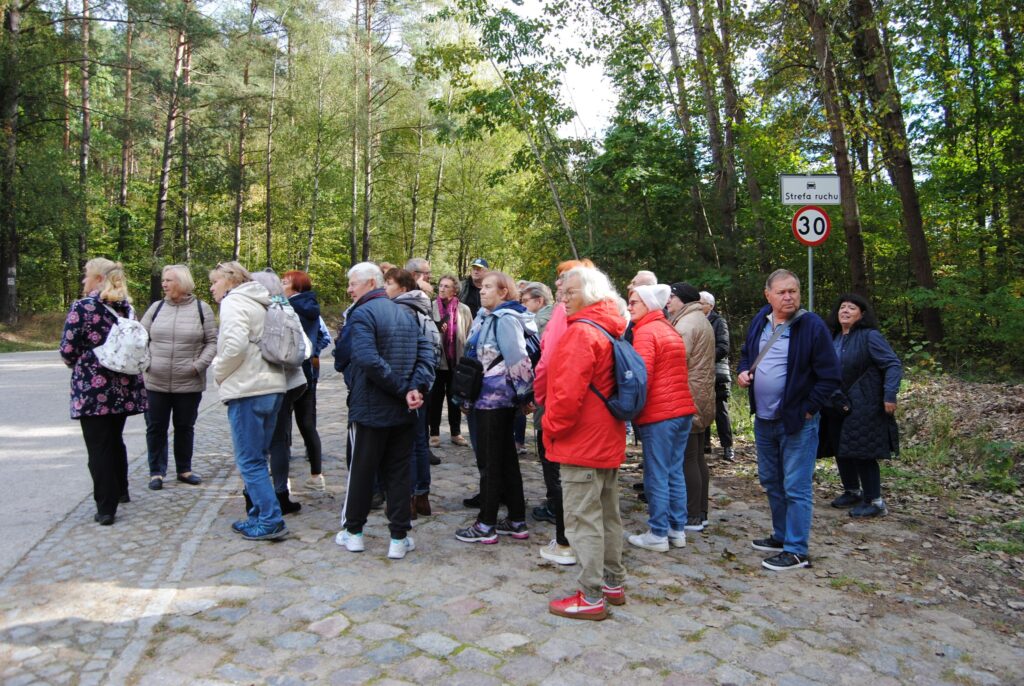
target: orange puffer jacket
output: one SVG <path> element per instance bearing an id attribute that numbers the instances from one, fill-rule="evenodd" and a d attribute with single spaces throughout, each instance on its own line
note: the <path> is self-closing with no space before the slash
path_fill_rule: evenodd
<path id="1" fill-rule="evenodd" d="M 643 410 L 634 420 L 634 424 L 641 425 L 696 414 L 696 409 L 689 388 L 685 345 L 681 337 L 667 320 L 660 309 L 649 313 L 634 324 L 634 347 L 644 360 L 648 375 L 646 403 Z"/>
<path id="2" fill-rule="evenodd" d="M 613 336 L 621 336 L 626 328 L 614 302 L 602 301 L 586 307 L 568 317 L 568 327 L 558 344 L 549 366 L 546 403 L 542 423 L 546 457 L 553 462 L 585 467 L 604 469 L 618 468 L 625 458 L 625 423 L 614 418 L 601 400 L 588 386 L 592 383 L 605 397 L 614 391 L 614 363 L 611 343 L 601 331 L 585 323 L 577 323 L 581 319 L 588 319 L 600 325 Z"/>

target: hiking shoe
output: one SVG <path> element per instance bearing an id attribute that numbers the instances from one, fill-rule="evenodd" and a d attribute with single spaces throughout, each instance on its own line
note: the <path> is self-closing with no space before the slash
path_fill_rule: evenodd
<path id="1" fill-rule="evenodd" d="M 480 493 L 469 498 L 463 499 L 463 504 L 466 508 L 475 509 L 479 509 L 481 506 L 481 498 Z"/>
<path id="2" fill-rule="evenodd" d="M 543 521 L 556 524 L 556 516 L 547 505 L 533 507 L 531 514 L 535 521 Z"/>
<path id="3" fill-rule="evenodd" d="M 432 466 L 439 466 L 442 462 L 441 458 L 430 450 L 429 457 L 429 464 Z"/>
<path id="4" fill-rule="evenodd" d="M 657 552 L 667 552 L 669 549 L 669 539 L 665 536 L 658 536 L 649 531 L 642 534 L 630 535 L 628 538 L 629 543 L 638 547 Z"/>
<path id="5" fill-rule="evenodd" d="M 365 548 L 363 533 L 351 533 L 346 530 L 343 530 L 335 536 L 335 543 L 340 546 L 344 546 L 349 552 L 363 552 Z"/>
<path id="6" fill-rule="evenodd" d="M 669 527 L 667 536 L 669 545 L 674 548 L 684 548 L 686 545 L 686 540 L 685 531 L 677 531 Z"/>
<path id="7" fill-rule="evenodd" d="M 283 521 L 272 526 L 258 523 L 247 524 L 241 532 L 243 537 L 248 540 L 275 540 L 283 538 L 289 533 Z"/>
<path id="8" fill-rule="evenodd" d="M 433 448 L 437 448 L 441 447 L 441 441 L 440 436 L 430 436 L 429 441 L 429 447 Z"/>
<path id="9" fill-rule="evenodd" d="M 311 475 L 304 483 L 304 487 L 306 490 L 320 492 L 325 492 L 325 477 L 321 474 L 316 475 Z"/>
<path id="10" fill-rule="evenodd" d="M 733 463 L 731 462 L 735 462 L 735 452 L 733 448 L 725 448 L 723 451 L 723 461 Z"/>
<path id="11" fill-rule="evenodd" d="M 236 533 L 243 534 L 246 528 L 251 526 L 255 524 L 257 520 L 253 518 L 249 518 L 247 519 L 239 520 L 232 523 L 231 527 Z"/>
<path id="12" fill-rule="evenodd" d="M 807 555 L 801 555 L 785 551 L 776 555 L 762 561 L 762 566 L 767 569 L 775 571 L 784 571 L 812 566 Z"/>
<path id="13" fill-rule="evenodd" d="M 478 521 L 466 528 L 456 530 L 455 535 L 458 540 L 470 543 L 495 544 L 498 542 L 498 532 L 493 528 L 488 530 Z"/>
<path id="14" fill-rule="evenodd" d="M 849 510 L 849 516 L 856 518 L 865 518 L 883 516 L 887 515 L 888 511 L 884 501 L 879 501 L 879 504 L 872 502 L 863 503 Z"/>
<path id="15" fill-rule="evenodd" d="M 553 539 L 546 545 L 540 549 L 540 555 L 542 558 L 560 565 L 573 565 L 577 563 L 577 559 L 571 547 L 569 546 L 563 546 Z"/>
<path id="16" fill-rule="evenodd" d="M 858 491 L 852 491 L 846 490 L 839 496 L 832 500 L 830 504 L 833 508 L 842 509 L 853 507 L 862 503 L 862 494 Z"/>
<path id="17" fill-rule="evenodd" d="M 616 586 L 602 585 L 602 591 L 603 597 L 606 602 L 611 605 L 620 606 L 626 604 L 626 599 L 623 585 Z"/>
<path id="18" fill-rule="evenodd" d="M 529 539 L 529 532 L 528 527 L 525 522 L 521 522 L 517 523 L 512 521 L 507 517 L 498 521 L 495 528 L 496 533 L 500 535 L 509 535 L 518 540 Z"/>
<path id="19" fill-rule="evenodd" d="M 582 591 L 578 591 L 574 595 L 559 599 L 549 601 L 549 612 L 556 615 L 569 618 L 600 621 L 607 617 L 607 612 L 603 598 L 593 603 L 587 601 Z"/>
<path id="20" fill-rule="evenodd" d="M 390 559 L 401 559 L 405 557 L 406 553 L 415 550 L 415 544 L 413 539 L 407 536 L 405 539 L 391 539 L 387 556 Z"/>
<path id="21" fill-rule="evenodd" d="M 469 446 L 469 442 L 461 435 L 451 436 L 451 443 L 457 446 L 461 447 L 465 447 Z"/>
<path id="22" fill-rule="evenodd" d="M 688 518 L 687 522 L 684 527 L 684 530 L 689 531 L 704 531 L 705 525 L 701 518 Z"/>
<path id="23" fill-rule="evenodd" d="M 784 544 L 770 536 L 762 539 L 756 539 L 751 542 L 752 547 L 757 550 L 769 552 L 779 552 L 783 550 Z"/>

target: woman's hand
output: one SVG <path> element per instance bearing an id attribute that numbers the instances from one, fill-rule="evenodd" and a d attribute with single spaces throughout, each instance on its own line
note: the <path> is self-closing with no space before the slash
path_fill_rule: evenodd
<path id="1" fill-rule="evenodd" d="M 886 413 L 890 415 L 894 414 L 896 407 L 896 402 L 884 402 L 884 408 Z"/>

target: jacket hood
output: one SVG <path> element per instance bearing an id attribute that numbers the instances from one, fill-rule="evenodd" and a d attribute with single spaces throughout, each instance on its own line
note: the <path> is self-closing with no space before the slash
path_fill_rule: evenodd
<path id="1" fill-rule="evenodd" d="M 421 290 L 417 289 L 403 293 L 394 298 L 394 302 L 405 306 L 421 314 L 428 316 L 430 315 L 430 301 L 428 296 Z"/>
<path id="2" fill-rule="evenodd" d="M 620 314 L 617 306 L 612 300 L 605 300 L 587 306 L 568 317 L 569 325 L 581 319 L 588 319 L 598 324 L 614 336 L 621 337 L 626 329 L 626 321 Z"/>
<path id="3" fill-rule="evenodd" d="M 698 310 L 704 317 L 702 306 L 698 300 L 694 302 L 686 303 L 682 309 L 675 315 L 671 317 L 670 322 L 674 326 L 682 318 Z"/>
<path id="4" fill-rule="evenodd" d="M 314 316 L 319 316 L 319 305 L 316 291 L 311 290 L 294 294 L 288 299 L 294 310 L 301 316 L 305 316 L 311 318 Z"/>
<path id="5" fill-rule="evenodd" d="M 525 330 L 535 333 L 539 333 L 535 321 L 535 315 L 519 303 L 514 301 L 507 301 L 490 313 L 497 317 L 513 317 L 519 320 Z"/>
<path id="6" fill-rule="evenodd" d="M 265 307 L 269 305 L 271 301 L 270 294 L 264 286 L 254 281 L 249 281 L 232 288 L 228 295 L 238 295 L 246 297 L 259 303 Z"/>

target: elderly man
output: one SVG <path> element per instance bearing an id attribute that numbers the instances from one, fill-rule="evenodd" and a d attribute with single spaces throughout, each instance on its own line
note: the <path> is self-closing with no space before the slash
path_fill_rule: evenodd
<path id="1" fill-rule="evenodd" d="M 482 258 L 477 258 L 472 261 L 470 269 L 470 275 L 463 281 L 459 297 L 460 301 L 468 306 L 474 319 L 481 305 L 480 300 L 480 288 L 484 276 L 489 270 L 489 265 L 486 259 Z"/>
<path id="2" fill-rule="evenodd" d="M 625 603 L 624 582 L 626 571 L 622 563 L 623 532 L 619 507 L 618 470 L 624 458 L 625 424 L 611 414 L 598 393 L 608 396 L 614 392 L 615 384 L 612 343 L 608 336 L 621 337 L 626 324 L 620 312 L 621 301 L 604 273 L 592 268 L 576 267 L 563 276 L 567 327 L 550 360 L 550 378 L 560 380 L 547 387 L 542 424 L 547 459 L 560 464 L 566 536 L 582 568 L 578 577 L 581 589 L 573 595 L 549 602 L 549 611 L 554 614 L 577 619 L 603 620 L 607 615 L 606 602 L 617 605 Z"/>
<path id="3" fill-rule="evenodd" d="M 411 258 L 406 262 L 405 269 L 411 273 L 416 282 L 418 288 L 422 291 L 429 297 L 433 297 L 434 291 L 431 281 L 432 272 L 429 261 L 423 258 Z"/>
<path id="4" fill-rule="evenodd" d="M 775 553 L 761 563 L 766 569 L 780 571 L 810 566 L 808 547 L 813 505 L 812 481 L 818 443 L 819 411 L 840 384 L 840 368 L 828 329 L 821 318 L 800 308 L 800 281 L 793 272 L 780 268 L 767 277 L 764 294 L 769 303 L 759 311 L 750 325 L 742 350 L 737 381 L 740 387 L 749 388 L 751 412 L 755 415 L 755 437 L 760 481 L 767 494 L 772 516 L 773 535 L 752 541 L 754 549 Z"/>
<path id="5" fill-rule="evenodd" d="M 700 291 L 700 300 L 704 313 L 712 327 L 715 335 L 715 423 L 720 443 L 723 449 L 723 461 L 734 462 L 733 440 L 728 401 L 730 397 L 731 375 L 729 360 L 730 344 L 729 330 L 726 320 L 714 310 L 716 301 L 714 295 L 707 291 Z M 708 425 L 705 434 L 705 454 L 711 453 L 711 429 Z"/>
<path id="6" fill-rule="evenodd" d="M 698 290 L 684 281 L 671 285 L 671 294 L 667 307 L 672 324 L 685 343 L 689 390 L 697 410 L 693 416 L 692 425 L 686 446 L 684 469 L 686 485 L 688 517 L 685 529 L 691 531 L 702 531 L 708 522 L 709 485 L 710 475 L 704 450 L 704 432 L 714 419 L 715 403 L 715 341 L 714 332 L 701 307 Z"/>
<path id="7" fill-rule="evenodd" d="M 353 552 L 364 551 L 363 530 L 370 509 L 374 478 L 379 472 L 386 483 L 388 520 L 391 537 L 388 558 L 401 559 L 416 546 L 407 534 L 410 528 L 411 457 L 417 416 L 414 411 L 423 406 L 424 397 L 433 382 L 435 359 L 432 343 L 422 332 L 412 312 L 390 300 L 385 291 L 383 274 L 375 264 L 363 262 L 349 269 L 348 293 L 353 301 L 337 345 L 334 364 L 343 373 L 348 389 L 351 459 L 348 487 L 341 518 L 343 529 L 336 537 L 336 543 Z"/>

